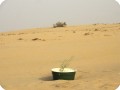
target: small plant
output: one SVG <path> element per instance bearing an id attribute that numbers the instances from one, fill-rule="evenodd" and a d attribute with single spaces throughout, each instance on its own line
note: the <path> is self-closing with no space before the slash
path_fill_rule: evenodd
<path id="1" fill-rule="evenodd" d="M 60 67 L 60 71 L 63 72 L 66 67 L 68 67 L 70 62 L 74 57 L 72 56 L 71 58 L 64 60 Z"/>
<path id="2" fill-rule="evenodd" d="M 56 24 L 53 24 L 53 28 L 60 27 L 65 27 L 67 25 L 66 22 L 59 22 L 61 21 L 57 22 Z"/>

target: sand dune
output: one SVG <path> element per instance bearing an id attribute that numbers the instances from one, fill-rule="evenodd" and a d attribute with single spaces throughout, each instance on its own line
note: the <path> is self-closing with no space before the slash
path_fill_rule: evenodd
<path id="1" fill-rule="evenodd" d="M 63 90 L 115 90 L 120 84 L 120 24 L 95 24 L 91 25 L 85 25 L 75 26 L 60 28 L 37 28 L 33 29 L 16 31 L 10 32 L 0 33 L 0 85 L 6 89 L 7 90 Z M 52 80 L 52 78 L 51 69 L 55 67 L 59 67 L 63 60 L 72 57 L 70 56 L 74 56 L 74 58 L 71 62 L 69 67 L 71 67 L 75 69 L 77 69 L 75 80 L 71 81 L 63 80 Z"/>

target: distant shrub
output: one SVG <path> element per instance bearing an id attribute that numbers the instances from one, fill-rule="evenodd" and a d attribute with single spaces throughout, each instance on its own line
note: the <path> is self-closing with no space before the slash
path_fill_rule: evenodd
<path id="1" fill-rule="evenodd" d="M 23 38 L 19 38 L 18 40 L 23 40 Z"/>
<path id="2" fill-rule="evenodd" d="M 34 40 L 32 41 L 41 40 L 39 38 L 35 38 L 31 40 Z"/>
<path id="3" fill-rule="evenodd" d="M 76 31 L 73 31 L 73 33 L 76 33 Z"/>
<path id="4" fill-rule="evenodd" d="M 93 30 L 96 31 L 100 31 L 97 29 Z"/>
<path id="5" fill-rule="evenodd" d="M 83 35 L 90 35 L 90 33 L 86 33 Z"/>
<path id="6" fill-rule="evenodd" d="M 66 22 L 58 22 L 55 24 L 53 24 L 53 28 L 60 27 L 65 27 L 67 25 Z"/>
<path id="7" fill-rule="evenodd" d="M 92 25 L 96 25 L 98 24 L 94 24 Z"/>

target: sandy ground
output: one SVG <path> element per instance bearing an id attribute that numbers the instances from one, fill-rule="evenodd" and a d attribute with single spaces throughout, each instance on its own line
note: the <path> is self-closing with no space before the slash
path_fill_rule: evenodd
<path id="1" fill-rule="evenodd" d="M 11 32 L 0 33 L 0 85 L 6 89 L 4 90 L 115 90 L 120 84 L 120 24 L 95 24 L 91 25 L 85 25 L 75 26 L 60 28 L 43 28 L 45 29 L 39 28 L 31 29 L 27 30 L 23 30 Z M 69 67 L 76 69 L 77 69 L 77 74 L 76 72 L 75 80 L 52 80 L 52 78 L 51 69 L 55 67 L 59 67 L 61 64 L 65 59 L 69 59 L 72 55 L 75 58 L 70 62 L 70 66 Z"/>

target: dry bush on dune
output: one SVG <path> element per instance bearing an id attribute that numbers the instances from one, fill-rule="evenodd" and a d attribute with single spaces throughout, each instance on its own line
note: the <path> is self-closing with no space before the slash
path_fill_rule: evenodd
<path id="1" fill-rule="evenodd" d="M 60 27 L 65 27 L 67 25 L 66 22 L 58 22 L 55 24 L 53 24 L 53 28 Z"/>

